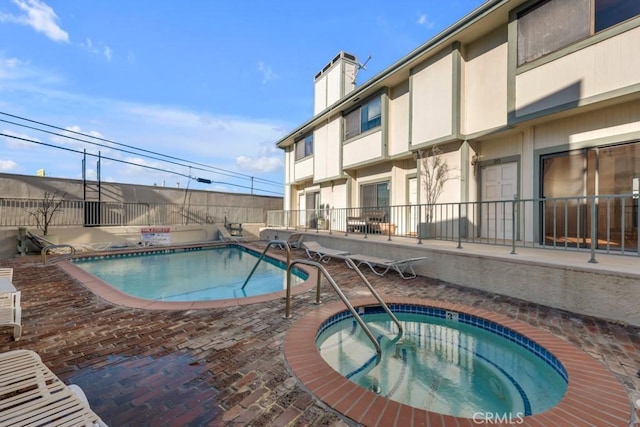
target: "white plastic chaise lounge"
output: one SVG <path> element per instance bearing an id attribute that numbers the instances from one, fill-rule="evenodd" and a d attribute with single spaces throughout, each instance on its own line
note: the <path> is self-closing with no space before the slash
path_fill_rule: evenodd
<path id="1" fill-rule="evenodd" d="M 13 327 L 13 338 L 15 341 L 19 340 L 22 332 L 21 317 L 21 292 L 16 290 L 12 282 L 13 274 L 13 268 L 0 268 L 0 326 L 4 326 Z"/>
<path id="2" fill-rule="evenodd" d="M 224 226 L 222 227 L 218 227 L 219 235 L 219 239 L 224 242 L 235 242 L 237 243 L 249 241 L 246 237 L 238 236 L 233 236 Z"/>
<path id="3" fill-rule="evenodd" d="M 345 256 L 350 255 L 348 251 L 339 250 L 325 247 L 321 245 L 315 241 L 302 241 L 302 247 L 306 252 L 309 258 L 313 259 L 317 256 L 319 260 L 324 260 L 326 263 L 331 256 Z"/>
<path id="4" fill-rule="evenodd" d="M 411 279 L 416 277 L 417 275 L 413 267 L 414 263 L 428 259 L 425 257 L 418 257 L 399 260 L 395 260 L 360 254 L 354 254 L 348 256 L 358 267 L 363 264 L 369 267 L 373 273 L 380 276 L 384 276 L 390 269 L 396 272 L 404 279 Z"/>
<path id="5" fill-rule="evenodd" d="M 29 426 L 36 425 L 59 426 L 80 426 L 107 427 L 97 414 L 92 411 L 85 396 L 80 387 L 73 385 L 67 386 L 44 364 L 38 354 L 29 350 L 15 350 L 0 354 L 0 426 Z"/>
<path id="6" fill-rule="evenodd" d="M 304 236 L 304 234 L 297 233 L 293 233 L 287 238 L 286 243 L 290 249 L 299 249 L 302 247 L 302 243 Z M 278 245 L 280 249 L 285 250 L 284 243 Z"/>
<path id="7" fill-rule="evenodd" d="M 13 268 L 7 267 L 2 267 L 4 268 L 0 268 L 0 279 L 6 279 L 10 282 L 12 281 L 13 275 Z"/>

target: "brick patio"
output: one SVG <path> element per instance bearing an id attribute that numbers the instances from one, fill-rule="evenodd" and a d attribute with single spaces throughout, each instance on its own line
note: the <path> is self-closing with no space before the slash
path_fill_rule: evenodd
<path id="1" fill-rule="evenodd" d="M 98 297 L 56 265 L 41 265 L 39 256 L 0 260 L 0 265 L 14 267 L 14 284 L 22 293 L 24 337 L 18 342 L 11 341 L 11 329 L 0 331 L 0 351 L 22 348 L 37 351 L 46 364 L 65 382 L 78 384 L 84 389 L 94 410 L 111 426 L 340 426 L 354 423 L 327 407 L 310 394 L 291 373 L 284 360 L 283 345 L 287 331 L 296 320 L 315 309 L 313 290 L 294 296 L 292 305 L 293 319 L 283 319 L 284 303 L 281 298 L 256 304 L 182 311 L 152 310 L 115 305 Z M 605 366 L 624 385 L 629 397 L 630 422 L 637 421 L 640 414 L 640 329 L 573 314 L 525 302 L 422 278 L 406 281 L 391 273 L 381 278 L 367 273 L 370 281 L 382 295 L 428 298 L 480 308 L 514 318 L 546 331 L 580 349 Z M 332 261 L 326 267 L 349 297 L 363 296 L 366 292 L 343 262 Z M 324 302 L 338 299 L 327 285 L 321 294 Z M 304 252 L 298 251 L 295 257 L 304 258 Z"/>

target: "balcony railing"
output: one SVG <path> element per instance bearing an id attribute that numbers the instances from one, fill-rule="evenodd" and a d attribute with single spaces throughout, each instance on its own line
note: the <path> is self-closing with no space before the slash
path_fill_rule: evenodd
<path id="1" fill-rule="evenodd" d="M 51 215 L 50 227 L 79 226 L 93 227 L 98 226 L 137 226 L 207 224 L 230 222 L 237 223 L 263 223 L 265 219 L 265 210 L 261 208 L 254 208 L 227 206 L 137 203 L 102 202 L 90 201 L 70 201 L 62 200 L 56 212 Z M 0 227 L 37 227 L 37 216 L 42 222 L 42 212 L 46 210 L 46 201 L 35 199 L 0 199 Z M 52 206 L 48 206 L 51 213 Z M 59 202 L 55 201 L 54 206 Z"/>
<path id="2" fill-rule="evenodd" d="M 511 246 L 514 253 L 518 247 L 550 248 L 572 250 L 591 250 L 593 263 L 596 251 L 615 254 L 640 256 L 640 249 L 638 241 L 638 225 L 640 221 L 640 213 L 638 209 L 638 195 L 632 194 L 574 197 L 527 199 L 495 201 L 451 203 L 442 203 L 431 205 L 402 205 L 378 207 L 340 208 L 306 210 L 268 211 L 267 226 L 301 230 L 325 230 L 331 233 L 360 234 L 365 237 L 370 234 L 386 235 L 390 241 L 394 237 L 410 237 L 418 240 L 433 239 L 457 242 L 460 247 L 465 243 L 478 243 Z"/>

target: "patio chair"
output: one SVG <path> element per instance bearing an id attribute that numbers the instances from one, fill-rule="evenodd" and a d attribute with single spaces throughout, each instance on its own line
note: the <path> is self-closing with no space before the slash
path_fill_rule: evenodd
<path id="1" fill-rule="evenodd" d="M 20 339 L 22 331 L 21 320 L 21 291 L 16 291 L 14 287 L 12 292 L 0 292 L 0 326 L 6 326 L 13 327 L 13 339 L 16 341 Z"/>
<path id="2" fill-rule="evenodd" d="M 399 260 L 386 259 L 362 254 L 354 254 L 348 256 L 358 267 L 363 264 L 369 267 L 374 274 L 381 276 L 383 276 L 390 270 L 396 271 L 403 279 L 411 279 L 417 276 L 412 265 L 415 263 L 427 259 L 426 257 L 418 257 Z"/>
<path id="3" fill-rule="evenodd" d="M 235 235 L 230 232 L 226 227 L 222 226 L 218 226 L 219 235 L 218 236 L 219 240 L 225 242 L 234 242 L 238 243 L 243 242 L 250 242 L 255 241 L 255 237 L 251 237 L 251 235 L 244 236 L 240 235 Z"/>
<path id="4" fill-rule="evenodd" d="M 10 282 L 12 282 L 13 272 L 13 268 L 7 267 L 2 267 L 4 268 L 0 268 L 0 279 L 6 279 Z"/>
<path id="5" fill-rule="evenodd" d="M 15 350 L 0 354 L 0 426 L 18 426 L 37 425 L 66 426 L 77 425 L 99 427 L 106 427 L 105 423 L 91 409 L 84 393 L 78 385 L 67 386 L 44 364 L 38 354 L 29 350 Z"/>
<path id="6" fill-rule="evenodd" d="M 306 252 L 309 258 L 313 259 L 317 256 L 319 261 L 328 262 L 331 256 L 345 256 L 350 255 L 348 251 L 339 250 L 325 247 L 321 245 L 315 241 L 306 241 L 302 243 L 302 247 Z"/>
<path id="7" fill-rule="evenodd" d="M 286 243 L 289 247 L 291 249 L 299 249 L 302 247 L 302 243 L 304 236 L 304 234 L 296 233 L 290 235 L 286 241 Z M 278 247 L 283 250 L 285 249 L 284 244 L 279 244 Z"/>

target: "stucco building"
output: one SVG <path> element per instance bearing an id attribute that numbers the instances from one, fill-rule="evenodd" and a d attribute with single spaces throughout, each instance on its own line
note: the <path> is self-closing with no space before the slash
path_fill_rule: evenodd
<path id="1" fill-rule="evenodd" d="M 409 206 L 425 203 L 422 158 L 428 157 L 433 147 L 438 147 L 452 172 L 438 203 L 571 197 L 554 215 L 555 228 L 567 227 L 572 230 L 581 219 L 582 197 L 614 194 L 631 196 L 625 201 L 616 199 L 614 208 L 603 210 L 598 222 L 605 223 L 611 242 L 622 239 L 615 230 L 637 242 L 638 213 L 637 202 L 640 174 L 640 2 L 633 0 L 551 0 L 545 1 L 489 0 L 363 84 L 355 85 L 359 61 L 351 54 L 342 51 L 315 75 L 314 116 L 276 143 L 285 153 L 285 177 L 284 210 L 304 209 Z M 420 226 L 414 210 L 389 210 L 398 234 L 410 235 Z M 533 211 L 521 238 L 532 241 L 541 240 L 540 222 L 544 220 L 542 213 Z M 504 218 L 487 221 L 487 215 L 509 216 L 512 212 L 486 209 L 471 221 L 500 224 Z M 508 237 L 513 233 L 507 226 L 495 231 L 485 227 L 477 233 L 495 233 Z M 526 209 L 539 209 L 533 202 Z M 586 235 L 590 228 L 585 220 Z"/>

